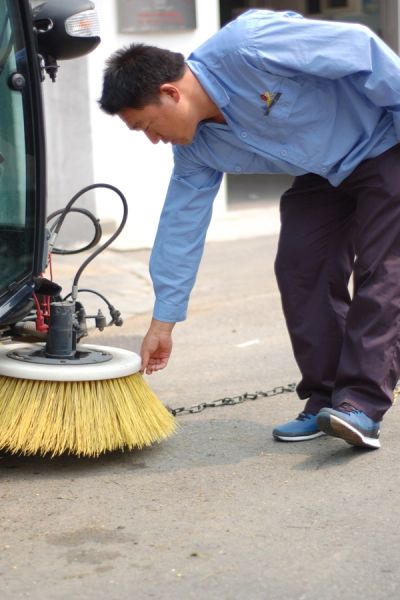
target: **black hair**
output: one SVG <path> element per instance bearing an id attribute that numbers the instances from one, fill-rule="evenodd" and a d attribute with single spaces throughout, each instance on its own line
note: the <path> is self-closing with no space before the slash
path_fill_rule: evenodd
<path id="1" fill-rule="evenodd" d="M 182 54 L 152 46 L 141 44 L 132 44 L 113 53 L 106 62 L 106 67 L 104 73 L 102 94 L 99 103 L 102 110 L 111 115 L 115 114 L 126 108 L 140 109 L 148 104 L 159 103 L 159 89 L 162 84 L 179 80 L 184 75 L 185 65 L 184 58 Z"/>

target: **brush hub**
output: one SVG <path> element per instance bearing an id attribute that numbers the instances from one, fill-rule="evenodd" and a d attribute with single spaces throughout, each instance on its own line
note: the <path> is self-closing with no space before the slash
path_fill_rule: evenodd
<path id="1" fill-rule="evenodd" d="M 141 357 L 135 353 L 123 349 L 105 346 L 80 345 L 75 352 L 81 359 L 57 359 L 45 357 L 43 344 L 0 344 L 0 375 L 22 379 L 45 381 L 88 381 L 112 379 L 128 376 L 140 371 L 141 365 Z M 92 357 L 89 361 L 85 360 L 84 355 Z"/>
<path id="2" fill-rule="evenodd" d="M 57 358 L 46 355 L 46 349 L 41 349 L 23 348 L 23 349 L 11 351 L 7 353 L 7 357 L 11 358 L 15 360 L 48 365 L 74 365 L 103 363 L 112 360 L 113 356 L 111 353 L 96 349 L 90 349 L 86 348 L 85 350 L 78 348 L 72 357 L 62 358 Z"/>

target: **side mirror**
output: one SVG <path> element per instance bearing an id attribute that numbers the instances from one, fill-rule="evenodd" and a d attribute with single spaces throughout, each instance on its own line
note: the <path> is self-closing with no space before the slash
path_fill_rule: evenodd
<path id="1" fill-rule="evenodd" d="M 51 78 L 55 81 L 55 75 L 58 67 L 57 60 L 73 59 L 87 54 L 96 48 L 100 42 L 99 25 L 94 3 L 89 0 L 69 0 L 65 2 L 61 0 L 47 0 L 33 7 L 33 22 L 36 33 L 39 52 L 44 59 L 45 67 Z"/>

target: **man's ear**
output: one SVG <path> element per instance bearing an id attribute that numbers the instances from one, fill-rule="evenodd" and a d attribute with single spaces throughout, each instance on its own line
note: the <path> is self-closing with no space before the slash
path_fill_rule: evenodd
<path id="1" fill-rule="evenodd" d="M 165 83 L 160 86 L 160 95 L 164 94 L 176 102 L 179 102 L 181 95 L 181 93 L 179 89 L 174 85 L 169 83 Z"/>

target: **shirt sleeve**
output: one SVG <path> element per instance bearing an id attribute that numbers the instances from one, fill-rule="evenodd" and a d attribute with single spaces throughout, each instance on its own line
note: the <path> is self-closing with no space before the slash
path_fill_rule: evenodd
<path id="1" fill-rule="evenodd" d="M 373 32 L 363 25 L 306 19 L 294 13 L 277 14 L 268 12 L 262 16 L 258 10 L 258 18 L 253 21 L 250 17 L 248 30 L 249 40 L 248 52 L 255 55 L 259 67 L 275 74 L 290 77 L 300 74 L 307 74 L 332 79 L 336 79 L 351 76 L 355 85 L 374 105 L 385 108 L 392 113 L 396 132 L 400 140 L 400 58 Z"/>
<path id="2" fill-rule="evenodd" d="M 160 321 L 173 322 L 185 320 L 190 293 L 194 284 L 203 252 L 206 234 L 211 219 L 213 202 L 221 183 L 222 173 L 208 167 L 200 166 L 184 173 L 176 165 L 170 181 L 150 260 L 150 271 L 156 298 L 153 316 Z"/>

